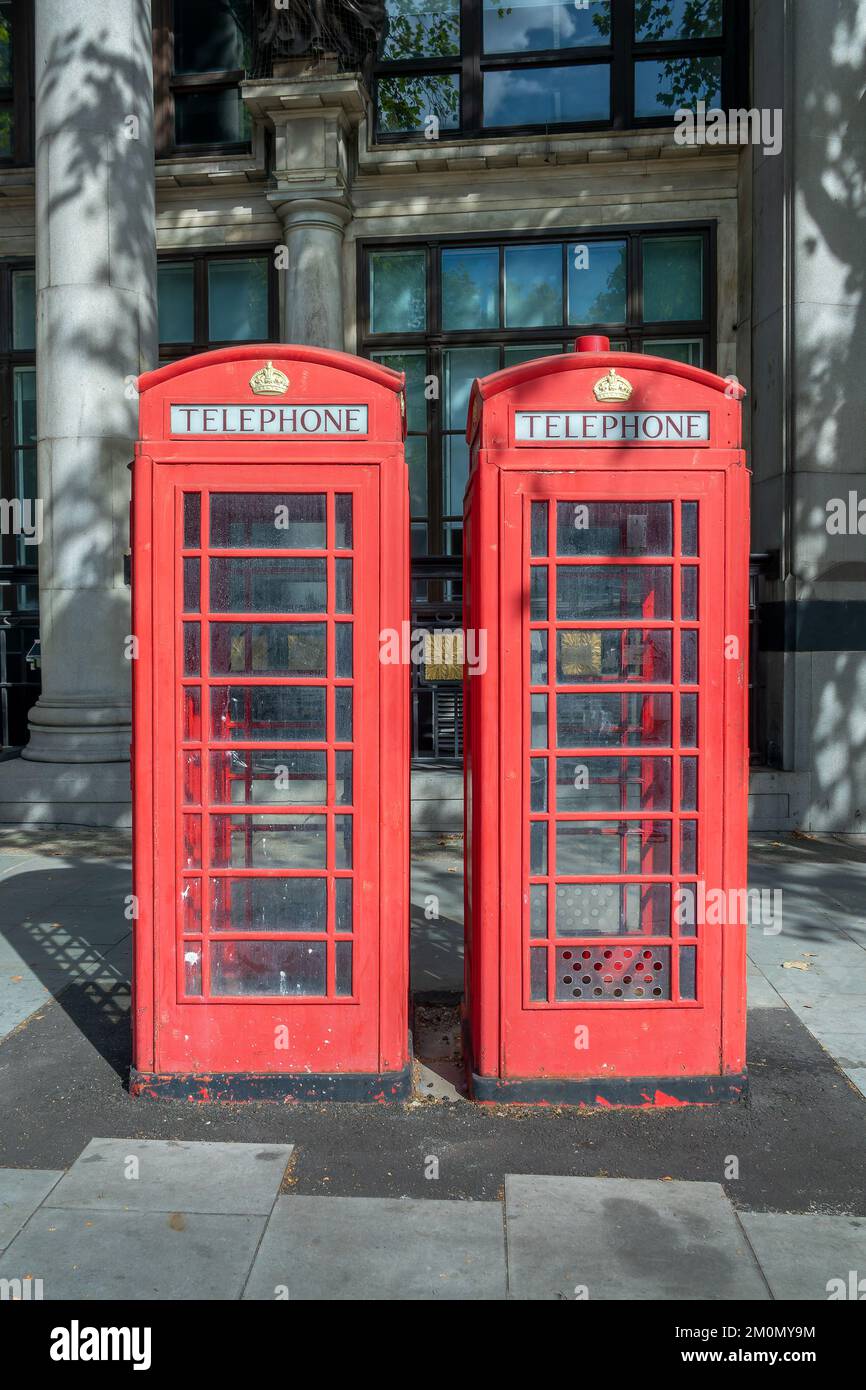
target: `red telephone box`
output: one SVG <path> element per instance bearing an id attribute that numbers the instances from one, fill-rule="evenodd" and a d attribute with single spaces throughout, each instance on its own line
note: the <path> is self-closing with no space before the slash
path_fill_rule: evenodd
<path id="1" fill-rule="evenodd" d="M 133 628 L 135 635 L 133 781 L 135 890 L 139 914 L 135 924 L 133 1092 L 197 1099 L 398 1099 L 409 1091 L 408 1021 L 409 693 L 407 667 L 379 662 L 380 630 L 400 631 L 409 614 L 408 488 L 403 449 L 403 376 L 364 359 L 309 347 L 269 345 L 223 349 L 188 358 L 140 377 L 141 435 L 133 467 Z"/>
<path id="2" fill-rule="evenodd" d="M 465 510 L 465 626 L 487 632 L 487 672 L 465 678 L 466 956 L 467 1041 L 476 1099 L 604 1105 L 673 1104 L 740 1097 L 745 1088 L 745 877 L 746 873 L 748 473 L 741 445 L 741 387 L 691 365 L 608 349 L 606 338 L 580 339 L 577 353 L 527 362 L 475 382 L 470 408 L 471 463 Z"/>

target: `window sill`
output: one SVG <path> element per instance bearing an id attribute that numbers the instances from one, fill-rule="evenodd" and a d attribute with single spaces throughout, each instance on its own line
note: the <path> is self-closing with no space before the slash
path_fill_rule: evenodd
<path id="1" fill-rule="evenodd" d="M 359 140 L 359 172 L 388 175 L 406 172 L 474 171 L 489 168 L 519 168 L 582 164 L 613 164 L 629 161 L 664 161 L 679 162 L 696 158 L 726 167 L 736 167 L 739 148 L 676 144 L 672 126 L 658 126 L 622 131 L 605 130 L 532 134 L 491 133 L 480 136 L 441 136 L 436 142 L 422 138 L 372 143 L 372 128 L 363 122 Z"/>

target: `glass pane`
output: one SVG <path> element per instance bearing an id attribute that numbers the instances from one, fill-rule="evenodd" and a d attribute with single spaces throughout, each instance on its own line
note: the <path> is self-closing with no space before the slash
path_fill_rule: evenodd
<path id="1" fill-rule="evenodd" d="M 532 884 L 530 888 L 530 936 L 534 938 L 542 938 L 547 936 L 547 884 Z"/>
<path id="2" fill-rule="evenodd" d="M 212 841 L 211 862 L 214 867 L 285 868 L 324 868 L 326 864 L 325 815 L 303 815 L 271 817 L 257 815 L 231 816 L 216 815 L 212 817 Z"/>
<path id="3" fill-rule="evenodd" d="M 569 244 L 566 249 L 568 270 L 568 323 L 581 325 L 623 323 L 627 315 L 627 261 L 625 241 L 589 241 Z"/>
<path id="4" fill-rule="evenodd" d="M 300 624 L 290 623 L 256 624 L 238 623 L 211 623 L 210 628 L 211 654 L 211 675 L 279 675 L 324 677 L 326 673 L 326 651 L 325 624 L 309 623 Z"/>
<path id="5" fill-rule="evenodd" d="M 469 467 L 469 447 L 464 436 L 459 434 L 449 434 L 443 438 L 443 506 L 446 515 L 461 516 L 463 512 L 463 502 Z"/>
<path id="6" fill-rule="evenodd" d="M 594 694 L 566 694 L 557 696 L 557 742 L 562 747 L 669 746 L 671 742 L 671 699 L 670 695 Z"/>
<path id="7" fill-rule="evenodd" d="M 183 0 L 174 4 L 174 73 L 186 73 L 226 71 L 249 67 L 249 0 Z"/>
<path id="8" fill-rule="evenodd" d="M 681 531 L 681 553 L 686 556 L 696 556 L 698 552 L 698 504 L 694 502 L 682 502 Z"/>
<path id="9" fill-rule="evenodd" d="M 188 557 L 183 560 L 183 602 L 184 610 L 188 612 L 198 612 L 200 605 L 200 560 L 196 557 Z"/>
<path id="10" fill-rule="evenodd" d="M 556 823 L 556 868 L 559 875 L 658 874 L 668 874 L 671 870 L 671 825 L 669 821 L 650 820 L 636 821 L 596 821 L 583 820 Z"/>
<path id="11" fill-rule="evenodd" d="M 670 116 L 683 107 L 693 111 L 699 99 L 705 101 L 707 108 L 718 108 L 721 101 L 721 57 L 702 56 L 643 60 L 635 62 L 635 115 L 639 118 Z"/>
<path id="12" fill-rule="evenodd" d="M 663 502 L 630 502 L 590 503 L 569 501 L 557 503 L 557 554 L 564 556 L 671 556 L 673 549 L 673 521 L 671 504 Z"/>
<path id="13" fill-rule="evenodd" d="M 547 951 L 543 949 L 535 949 L 530 951 L 530 999 L 534 1002 L 545 1002 L 548 996 L 547 979 Z"/>
<path id="14" fill-rule="evenodd" d="M 19 367 L 14 370 L 14 387 L 13 441 L 17 445 L 30 445 L 36 443 L 36 373 L 34 367 Z"/>
<path id="15" fill-rule="evenodd" d="M 432 129 L 449 130 L 458 128 L 460 123 L 460 85 L 458 74 L 428 74 L 423 76 L 383 77 L 377 81 L 378 111 L 378 125 L 380 133 L 421 133 Z"/>
<path id="16" fill-rule="evenodd" d="M 351 494 L 335 494 L 335 538 L 334 545 L 337 550 L 349 550 L 353 548 L 353 499 Z"/>
<path id="17" fill-rule="evenodd" d="M 211 341 L 234 341 L 249 340 L 261 342 L 268 338 L 268 262 L 263 258 L 234 261 L 209 261 L 208 266 L 208 290 L 209 336 Z"/>
<path id="18" fill-rule="evenodd" d="M 201 636 L 199 623 L 183 623 L 184 675 L 201 675 Z"/>
<path id="19" fill-rule="evenodd" d="M 352 806 L 353 801 L 353 755 L 351 751 L 338 749 L 335 753 L 335 804 Z"/>
<path id="20" fill-rule="evenodd" d="M 348 558 L 337 558 L 335 562 L 335 612 L 342 614 L 352 613 L 353 604 L 353 561 Z"/>
<path id="21" fill-rule="evenodd" d="M 564 620 L 669 619 L 671 615 L 671 572 L 668 567 L 636 566 L 557 566 L 557 619 Z"/>
<path id="22" fill-rule="evenodd" d="M 606 64 L 529 69 L 525 68 L 484 72 L 483 79 L 484 126 L 488 128 L 531 125 L 551 125 L 592 121 L 606 122 L 610 115 L 610 67 Z"/>
<path id="23" fill-rule="evenodd" d="M 196 934 L 202 931 L 201 906 L 201 880 L 189 878 L 183 881 L 183 888 L 181 892 L 182 918 L 183 931 L 188 934 Z"/>
<path id="24" fill-rule="evenodd" d="M 353 882 L 351 878 L 341 878 L 334 879 L 335 889 L 335 928 L 337 932 L 345 933 L 353 931 L 353 914 L 352 910 Z"/>
<path id="25" fill-rule="evenodd" d="M 671 810 L 671 759 L 657 757 L 631 758 L 588 757 L 584 758 L 558 758 L 556 766 L 556 803 L 558 812 L 594 812 L 624 810 Z"/>
<path id="26" fill-rule="evenodd" d="M 335 700 L 335 738 L 341 742 L 348 742 L 352 740 L 353 732 L 353 688 L 340 686 L 335 688 L 334 696 Z"/>
<path id="27" fill-rule="evenodd" d="M 31 350 L 35 348 L 35 271 L 17 271 L 12 274 L 13 348 L 17 350 Z M 3 16 L 0 14 L 0 32 L 2 32 Z"/>
<path id="28" fill-rule="evenodd" d="M 242 878 L 224 877 L 212 879 L 212 893 L 211 930 L 217 932 L 325 932 L 327 925 L 326 899 L 327 879 L 323 877 L 297 877 Z"/>
<path id="29" fill-rule="evenodd" d="M 531 685 L 546 685 L 548 676 L 547 653 L 547 630 L 530 630 L 531 680 Z"/>
<path id="30" fill-rule="evenodd" d="M 686 874 L 695 874 L 697 870 L 697 822 L 693 820 L 683 820 L 680 824 L 681 839 L 680 852 L 680 872 Z"/>
<path id="31" fill-rule="evenodd" d="M 548 617 L 548 585 L 547 580 L 548 566 L 532 566 L 530 570 L 530 620 L 534 622 L 539 621 L 546 621 Z"/>
<path id="32" fill-rule="evenodd" d="M 252 749 L 211 753 L 211 797 L 215 804 L 282 805 L 286 804 L 325 805 L 327 798 L 326 769 L 326 755 L 324 751 L 281 749 L 270 750 Z"/>
<path id="33" fill-rule="evenodd" d="M 698 571 L 696 567 L 689 566 L 683 568 L 681 572 L 681 616 L 684 621 L 697 620 L 698 586 Z"/>
<path id="34" fill-rule="evenodd" d="M 230 86 L 224 88 L 179 92 L 175 93 L 175 138 L 178 146 L 247 143 L 250 137 L 250 124 L 248 111 L 242 102 L 238 87 Z"/>
<path id="35" fill-rule="evenodd" d="M 697 810 L 697 758 L 688 757 L 681 759 L 681 789 L 680 806 L 681 810 Z"/>
<path id="36" fill-rule="evenodd" d="M 696 1000 L 696 946 L 682 946 L 679 951 L 679 995 L 682 1000 Z"/>
<path id="37" fill-rule="evenodd" d="M 200 493 L 189 493 L 184 495 L 183 520 L 184 534 L 183 543 L 185 548 L 200 548 L 200 534 L 201 500 Z"/>
<path id="38" fill-rule="evenodd" d="M 703 311 L 703 242 L 701 237 L 644 237 L 643 244 L 644 304 L 644 320 L 652 321 L 701 319 Z"/>
<path id="39" fill-rule="evenodd" d="M 201 946 L 198 942 L 185 942 L 183 955 L 184 965 L 184 991 L 186 995 L 193 996 L 201 995 L 202 987 Z"/>
<path id="40" fill-rule="evenodd" d="M 423 249 L 402 251 L 379 251 L 371 253 L 369 261 L 370 277 L 370 327 L 372 333 L 424 331 L 426 324 L 426 253 Z"/>
<path id="41" fill-rule="evenodd" d="M 517 347 L 505 347 L 503 351 L 503 366 L 507 367 L 561 353 L 564 345 L 560 343 L 547 343 L 545 344 L 534 344 Z"/>
<path id="42" fill-rule="evenodd" d="M 536 556 L 546 556 L 548 549 L 548 504 L 544 502 L 532 502 L 531 507 L 531 555 Z"/>
<path id="43" fill-rule="evenodd" d="M 639 42 L 652 42 L 714 37 L 722 33 L 722 0 L 642 0 L 635 8 L 635 39 Z"/>
<path id="44" fill-rule="evenodd" d="M 201 753 L 197 751 L 189 751 L 182 754 L 184 803 L 197 805 L 201 803 Z"/>
<path id="45" fill-rule="evenodd" d="M 340 996 L 348 996 L 352 994 L 352 964 L 353 946 L 350 941 L 335 942 L 335 995 Z"/>
<path id="46" fill-rule="evenodd" d="M 410 534 L 411 554 L 414 556 L 428 554 L 428 529 L 426 523 L 419 523 L 413 522 L 410 528 Z"/>
<path id="47" fill-rule="evenodd" d="M 680 682 L 685 685 L 696 684 L 698 680 L 698 633 L 694 630 L 682 630 L 681 635 L 681 665 Z"/>
<path id="48" fill-rule="evenodd" d="M 210 606 L 214 612 L 300 612 L 311 613 L 324 612 L 327 607 L 326 559 L 298 557 L 275 557 L 267 558 L 251 556 L 235 558 L 215 558 L 210 560 Z"/>
<path id="49" fill-rule="evenodd" d="M 688 748 L 697 746 L 698 695 L 694 694 L 684 694 L 680 696 L 681 714 L 680 741 L 682 746 Z"/>
<path id="50" fill-rule="evenodd" d="M 543 875 L 548 873 L 548 835 L 546 822 L 537 821 L 530 824 L 530 873 L 534 875 Z"/>
<path id="51" fill-rule="evenodd" d="M 570 631 L 560 631 L 557 635 L 557 680 L 561 683 L 588 683 L 598 681 L 671 683 L 671 632 L 635 629 L 582 629 Z"/>
<path id="52" fill-rule="evenodd" d="M 421 57 L 439 57 L 460 53 L 460 0 L 386 0 L 388 31 L 381 53 L 382 60 L 389 61 Z"/>
<path id="53" fill-rule="evenodd" d="M 372 359 L 398 372 L 404 372 L 406 376 L 407 428 L 410 432 L 425 432 L 427 428 L 427 404 L 425 396 L 426 355 L 424 351 L 413 352 L 375 353 L 371 354 Z"/>
<path id="54" fill-rule="evenodd" d="M 410 508 L 411 516 L 425 516 L 428 509 L 427 440 L 422 436 L 408 436 L 405 440 L 405 453 L 409 474 Z"/>
<path id="55" fill-rule="evenodd" d="M 441 254 L 442 301 L 442 325 L 445 330 L 470 328 L 475 329 L 499 327 L 499 252 L 497 247 L 481 248 L 465 248 L 444 249 Z M 489 370 L 495 370 L 498 365 L 498 356 L 494 350 L 488 349 L 494 364 Z M 456 425 L 465 424 L 465 413 L 454 421 Z"/>
<path id="56" fill-rule="evenodd" d="M 519 53 L 608 44 L 610 40 L 609 0 L 590 0 L 576 4 L 574 0 L 514 0 L 506 6 L 499 0 L 484 0 L 483 47 L 485 53 Z"/>
<path id="57" fill-rule="evenodd" d="M 13 113 L 11 105 L 4 102 L 0 107 L 0 159 L 11 159 L 14 153 L 14 134 Z"/>
<path id="58" fill-rule="evenodd" d="M 464 438 L 472 383 L 476 377 L 483 377 L 498 370 L 499 366 L 498 349 L 491 347 L 470 347 L 445 350 L 443 354 L 444 386 L 445 400 L 444 404 L 445 426 L 447 430 L 460 431 Z M 460 276 L 463 272 L 455 267 L 454 274 Z M 489 256 L 497 253 L 484 251 L 482 255 Z"/>
<path id="59" fill-rule="evenodd" d="M 644 339 L 642 345 L 641 350 L 645 353 L 699 367 L 703 366 L 703 343 L 701 339 Z"/>
<path id="60" fill-rule="evenodd" d="M 669 935 L 671 891 L 667 884 L 594 884 L 558 884 L 556 891 L 556 935 L 560 937 L 583 937 L 595 935 L 646 934 Z"/>
<path id="61" fill-rule="evenodd" d="M 339 678 L 351 678 L 353 674 L 353 623 L 337 623 L 335 627 L 335 675 Z"/>
<path id="62" fill-rule="evenodd" d="M 12 63 L 13 51 L 12 16 L 13 0 L 0 0 L 0 87 L 8 87 L 12 85 Z"/>
<path id="63" fill-rule="evenodd" d="M 288 686 L 271 687 L 259 686 L 224 686 L 211 689 L 212 738 L 222 741 L 237 741 L 278 742 L 284 740 L 299 742 L 325 742 L 325 689 L 318 687 Z"/>
<path id="64" fill-rule="evenodd" d="M 510 327 L 526 327 L 561 323 L 563 314 L 562 295 L 563 287 L 562 248 L 559 243 L 541 245 L 511 246 L 505 247 L 505 326 Z"/>
<path id="65" fill-rule="evenodd" d="M 193 686 L 183 688 L 183 736 L 186 741 L 196 741 L 201 739 L 201 692 L 199 687 Z"/>
<path id="66" fill-rule="evenodd" d="M 548 738 L 548 696 L 543 694 L 531 695 L 531 748 L 543 748 L 547 746 Z"/>
<path id="67" fill-rule="evenodd" d="M 336 815 L 334 819 L 335 865 L 336 869 L 351 869 L 353 865 L 353 817 L 349 815 Z"/>
<path id="68" fill-rule="evenodd" d="M 254 548 L 271 549 L 324 549 L 326 544 L 325 521 L 325 496 L 321 494 L 279 494 L 252 493 L 248 494 L 213 494 L 210 499 L 210 543 L 213 548 L 226 549 Z"/>
<path id="69" fill-rule="evenodd" d="M 211 990 L 214 995 L 275 995 L 320 996 L 326 994 L 326 945 L 324 941 L 305 942 L 301 941 L 227 941 L 212 943 L 211 948 Z"/>
<path id="70" fill-rule="evenodd" d="M 531 758 L 530 763 L 530 810 L 538 812 L 547 811 L 547 758 Z"/>
<path id="71" fill-rule="evenodd" d="M 159 342 L 168 344 L 181 342 L 192 343 L 195 337 L 194 320 L 194 268 L 192 264 L 163 264 L 158 265 L 157 279 Z"/>
<path id="72" fill-rule="evenodd" d="M 202 815 L 183 815 L 182 820 L 183 845 L 182 856 L 183 867 L 191 869 L 202 868 Z"/>

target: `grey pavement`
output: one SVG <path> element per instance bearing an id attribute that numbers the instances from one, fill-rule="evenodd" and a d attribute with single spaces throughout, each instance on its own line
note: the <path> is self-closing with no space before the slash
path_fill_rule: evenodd
<path id="1" fill-rule="evenodd" d="M 90 1143 L 66 1174 L 0 1169 L 0 1215 L 8 1242 L 0 1262 L 0 1297 L 28 1297 L 28 1278 L 46 1300 L 463 1301 L 661 1300 L 722 1301 L 822 1300 L 857 1296 L 857 1271 L 866 1269 L 866 1220 L 845 1216 L 736 1213 L 718 1183 L 591 1177 L 506 1175 L 504 1202 L 295 1195 L 285 1171 L 292 1146 L 264 1146 L 220 1143 L 177 1144 L 99 1138 Z"/>

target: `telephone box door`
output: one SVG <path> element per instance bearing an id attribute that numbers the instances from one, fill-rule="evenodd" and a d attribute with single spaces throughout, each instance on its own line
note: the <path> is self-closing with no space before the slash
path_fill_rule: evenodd
<path id="1" fill-rule="evenodd" d="M 378 1067 L 378 610 L 378 476 L 374 468 L 212 464 L 156 467 L 154 507 L 154 602 L 165 637 L 155 653 L 156 961 L 156 1070 L 162 1072 L 375 1072 Z"/>
<path id="2" fill-rule="evenodd" d="M 722 883 L 720 823 L 723 776 L 724 472 L 607 472 L 582 472 L 502 472 L 502 582 L 508 588 L 500 610 L 523 618 L 503 625 L 501 678 L 505 692 L 502 743 L 505 826 L 521 828 L 522 855 L 503 856 L 504 892 L 502 1075 L 521 1077 L 556 1073 L 555 1058 L 567 1058 L 570 1075 L 653 1077 L 719 1073 L 721 1048 L 722 926 L 695 926 L 698 882 Z"/>

